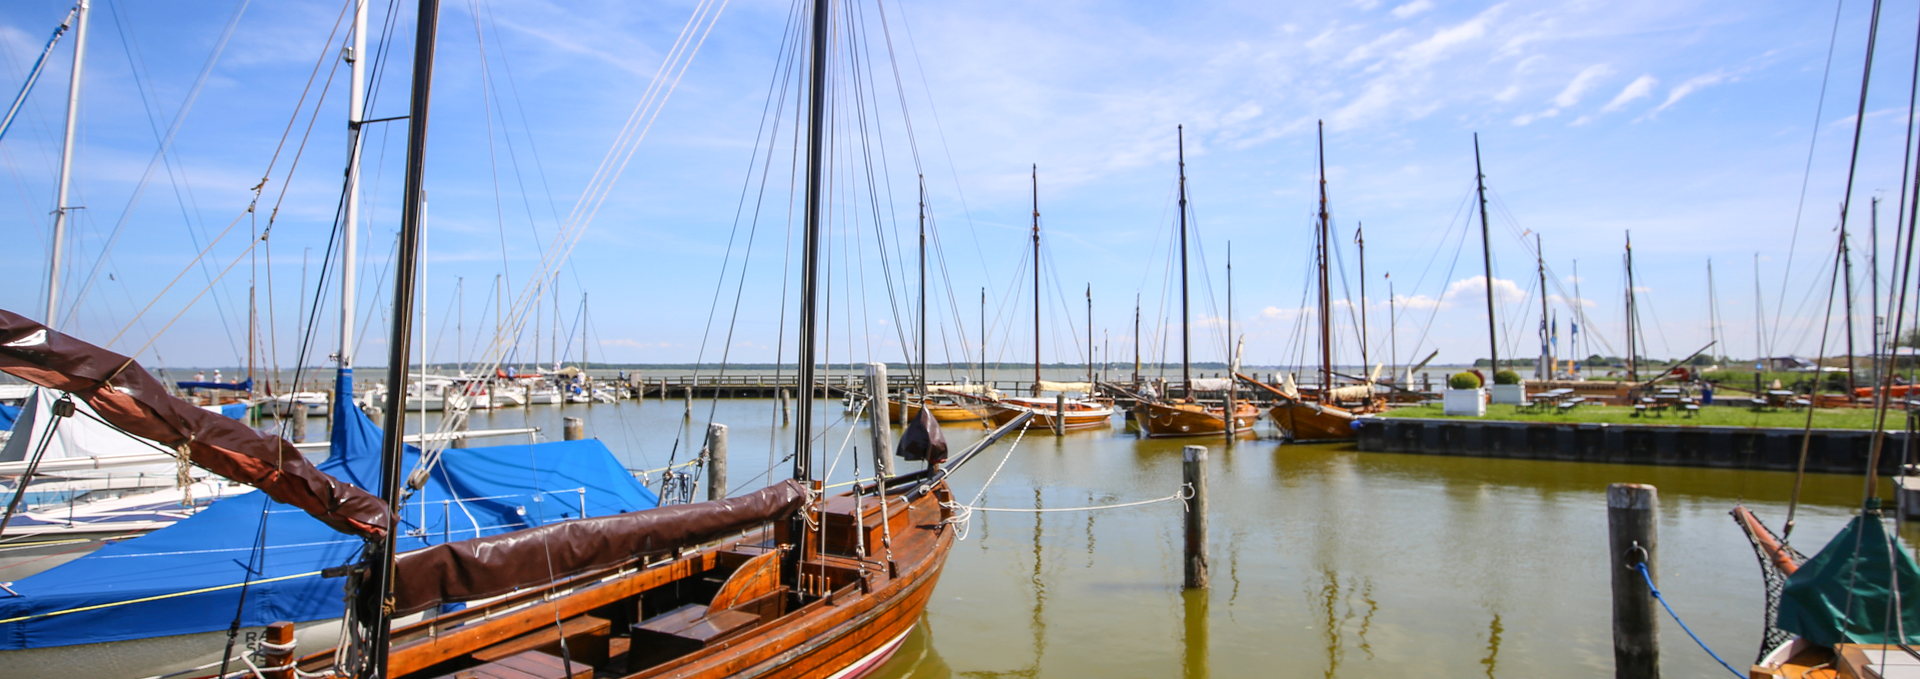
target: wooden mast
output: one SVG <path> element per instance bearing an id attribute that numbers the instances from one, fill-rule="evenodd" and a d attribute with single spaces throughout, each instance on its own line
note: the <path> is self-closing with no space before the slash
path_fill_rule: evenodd
<path id="1" fill-rule="evenodd" d="M 1093 325 L 1092 315 L 1093 311 L 1093 305 L 1091 297 L 1091 284 L 1089 283 L 1086 290 L 1087 312 L 1088 348 L 1087 360 L 1088 380 L 1090 385 L 1096 382 L 1094 363 L 1094 339 L 1092 335 Z"/>
<path id="2" fill-rule="evenodd" d="M 1536 245 L 1537 269 L 1539 277 L 1542 315 L 1540 320 L 1541 350 L 1541 359 L 1537 366 L 1536 376 L 1550 380 L 1554 377 L 1548 302 L 1547 282 L 1544 269 L 1544 252 L 1540 236 L 1536 233 Z"/>
<path id="3" fill-rule="evenodd" d="M 1494 280 L 1491 273 L 1491 260 L 1488 215 L 1484 184 L 1484 176 L 1481 166 L 1477 132 L 1474 136 L 1474 148 L 1476 168 L 1476 187 L 1482 224 L 1483 266 L 1483 273 L 1486 290 L 1486 300 L 1488 315 L 1490 362 L 1490 373 L 1498 374 L 1499 369 L 1494 299 Z"/>
<path id="4" fill-rule="evenodd" d="M 1033 275 L 1034 309 L 1034 337 L 1035 341 L 1034 368 L 1034 384 L 1032 388 L 1032 395 L 1038 397 L 1041 393 L 1041 309 L 1040 242 L 1039 219 L 1040 215 L 1037 204 L 1037 163 L 1032 168 L 1033 205 L 1032 218 Z"/>
<path id="5" fill-rule="evenodd" d="M 825 120 L 830 0 L 814 0 L 812 9 L 811 48 L 809 71 L 807 166 L 801 300 L 798 357 L 800 361 L 798 375 L 800 382 L 792 478 L 803 483 L 811 480 L 812 456 L 811 447 L 817 323 L 818 265 L 821 233 Z M 792 535 L 805 534 L 805 515 L 799 512 L 791 521 Z M 801 550 L 793 550 L 789 562 L 798 565 Z"/>
<path id="6" fill-rule="evenodd" d="M 1625 261 L 1627 284 L 1626 296 L 1627 362 L 1628 378 L 1630 382 L 1637 382 L 1637 352 L 1636 348 L 1637 324 L 1636 297 L 1634 287 L 1631 242 L 1630 230 L 1626 234 Z"/>
<path id="7" fill-rule="evenodd" d="M 918 393 L 924 410 L 928 399 L 927 386 L 927 295 L 926 291 L 927 273 L 926 246 L 926 194 L 923 175 L 919 175 L 919 348 Z"/>
<path id="8" fill-rule="evenodd" d="M 1230 239 L 1227 243 L 1226 270 L 1226 302 L 1227 312 L 1225 320 L 1227 341 L 1228 385 L 1225 402 L 1222 412 L 1225 425 L 1224 432 L 1230 446 L 1237 432 L 1236 425 L 1235 399 L 1238 373 L 1240 368 L 1237 361 L 1232 322 L 1233 306 L 1232 246 Z"/>
<path id="9" fill-rule="evenodd" d="M 1193 399 L 1190 364 L 1190 342 L 1187 259 L 1187 196 L 1185 188 L 1184 161 L 1184 134 L 1183 125 L 1177 127 L 1179 180 L 1178 187 L 1179 233 L 1180 237 L 1182 318 L 1182 373 L 1183 391 L 1186 398 Z"/>
<path id="10" fill-rule="evenodd" d="M 1316 251 L 1319 317 L 1320 327 L 1321 370 L 1319 399 L 1324 403 L 1329 400 L 1332 387 L 1331 332 L 1331 319 L 1328 262 L 1330 220 L 1328 212 L 1327 186 L 1324 159 L 1324 122 L 1321 121 L 1317 131 L 1319 186 L 1319 227 L 1316 234 Z"/>
<path id="11" fill-rule="evenodd" d="M 1132 382 L 1137 389 L 1141 379 L 1140 374 L 1141 360 L 1140 337 L 1140 306 L 1139 295 L 1137 292 L 1133 338 L 1134 362 Z"/>
<path id="12" fill-rule="evenodd" d="M 394 323 L 389 345 L 387 402 L 384 407 L 380 494 L 389 511 L 389 530 L 402 502 L 402 466 L 406 372 L 411 342 L 415 276 L 419 255 L 427 129 L 439 0 L 419 0 L 409 116 L 408 148 L 403 199 L 403 212 L 394 285 Z M 370 621 L 370 633 L 366 639 L 368 658 L 360 677 L 385 679 L 391 629 L 393 579 L 396 535 L 390 529 L 386 538 L 368 545 L 363 565 L 367 570 L 354 602 L 358 619 Z"/>
<path id="13" fill-rule="evenodd" d="M 1363 228 L 1363 224 L 1357 223 L 1356 228 L 1355 242 L 1357 247 L 1359 276 L 1360 310 L 1360 325 L 1361 343 L 1360 350 L 1362 375 L 1366 377 L 1368 383 L 1372 383 L 1371 363 L 1369 359 L 1369 348 L 1368 317 L 1366 307 L 1367 299 L 1365 289 L 1365 262 Z"/>

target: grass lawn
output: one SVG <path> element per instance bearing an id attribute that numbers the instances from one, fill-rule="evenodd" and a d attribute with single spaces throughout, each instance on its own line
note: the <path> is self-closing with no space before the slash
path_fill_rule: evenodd
<path id="1" fill-rule="evenodd" d="M 1488 416 L 1483 418 L 1453 417 L 1449 419 L 1471 419 L 1576 423 L 1645 424 L 1687 426 L 1715 426 L 1800 428 L 1806 426 L 1806 411 L 1781 409 L 1756 412 L 1746 407 L 1704 406 L 1694 418 L 1670 411 L 1662 415 L 1635 416 L 1632 408 L 1625 406 L 1581 406 L 1568 413 L 1548 412 L 1525 412 L 1512 405 L 1488 405 Z M 1825 429 L 1871 429 L 1874 411 L 1869 408 L 1848 408 L 1844 409 L 1815 409 L 1813 415 L 1813 427 Z M 1396 408 L 1383 413 L 1382 417 L 1419 418 L 1447 418 L 1438 404 Z M 1902 429 L 1905 424 L 1902 413 L 1890 412 L 1885 426 L 1890 429 Z"/>

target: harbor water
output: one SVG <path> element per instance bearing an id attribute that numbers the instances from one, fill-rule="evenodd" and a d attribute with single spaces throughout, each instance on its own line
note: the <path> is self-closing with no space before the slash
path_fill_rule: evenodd
<path id="1" fill-rule="evenodd" d="M 1737 668 L 1752 662 L 1761 632 L 1763 593 L 1756 557 L 1727 511 L 1743 503 L 1777 530 L 1783 522 L 1793 477 L 1777 472 L 1362 453 L 1347 445 L 1282 445 L 1264 423 L 1255 440 L 1145 440 L 1115 421 L 1115 427 L 1057 437 L 1041 430 L 1009 437 L 976 458 L 952 482 L 957 499 L 986 509 L 1065 509 L 1167 498 L 1178 490 L 1183 445 L 1210 448 L 1212 588 L 1181 591 L 1181 507 L 1177 501 L 1098 511 L 976 512 L 952 553 L 924 621 L 882 677 L 1277 677 L 1607 677 L 1613 674 L 1604 487 L 1615 482 L 1651 483 L 1660 489 L 1660 586 L 1678 613 L 1704 641 Z M 709 420 L 730 425 L 730 481 L 736 495 L 786 476 L 793 429 L 782 426 L 776 400 L 695 401 L 657 400 L 507 409 L 474 414 L 473 430 L 536 426 L 558 439 L 562 417 L 583 417 L 587 436 L 600 439 L 633 470 L 655 470 L 696 457 Z M 1859 504 L 1862 478 L 1815 474 L 1808 477 L 1793 543 L 1810 555 L 1841 527 Z M 837 400 L 817 404 L 816 469 L 830 472 L 828 484 L 872 474 L 867 432 Z M 1661 620 L 1662 659 L 1668 676 L 1706 676 L 1724 671 L 1669 619 Z M 985 430 L 956 424 L 945 431 L 956 452 Z"/>

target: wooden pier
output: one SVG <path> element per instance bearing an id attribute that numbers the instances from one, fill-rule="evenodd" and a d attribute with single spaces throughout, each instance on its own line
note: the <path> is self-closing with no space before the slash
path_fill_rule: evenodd
<path id="1" fill-rule="evenodd" d="M 1544 460 L 1791 471 L 1797 468 L 1803 437 L 1802 429 L 1553 423 L 1401 418 L 1365 418 L 1360 421 L 1358 444 L 1360 451 Z M 1874 432 L 1866 430 L 1814 429 L 1807 444 L 1808 472 L 1858 474 L 1865 470 Z M 1887 431 L 1878 467 L 1882 475 L 1896 475 L 1908 441 L 1905 432 Z"/>

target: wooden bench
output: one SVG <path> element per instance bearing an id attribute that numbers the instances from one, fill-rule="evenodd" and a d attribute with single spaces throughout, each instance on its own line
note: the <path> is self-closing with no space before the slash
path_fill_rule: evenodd
<path id="1" fill-rule="evenodd" d="M 474 659 L 484 662 L 493 662 L 529 651 L 536 650 L 557 657 L 562 657 L 560 639 L 566 639 L 565 657 L 592 665 L 604 665 L 609 657 L 609 642 L 613 627 L 609 620 L 588 615 L 582 615 L 565 621 L 557 628 L 549 626 L 486 648 L 471 654 Z"/>
<path id="2" fill-rule="evenodd" d="M 1685 415 L 1690 418 L 1697 416 L 1700 410 L 1700 406 L 1696 404 L 1685 404 L 1683 407 Z"/>
<path id="3" fill-rule="evenodd" d="M 594 673 L 592 666 L 579 662 L 565 663 L 561 658 L 538 651 L 529 650 L 501 658 L 496 661 L 444 675 L 437 679 L 592 679 Z"/>
<path id="4" fill-rule="evenodd" d="M 633 626 L 628 669 L 639 670 L 689 654 L 748 630 L 762 619 L 760 615 L 738 610 L 711 611 L 706 605 L 688 604 Z"/>
<path id="5" fill-rule="evenodd" d="M 1586 400 L 1584 397 L 1572 397 L 1559 402 L 1556 406 L 1558 412 L 1563 413 L 1569 412 L 1577 407 Z"/>

